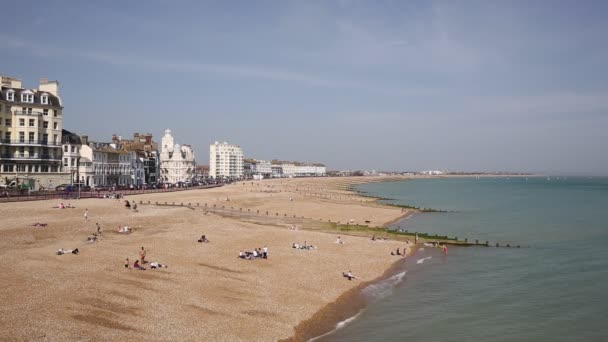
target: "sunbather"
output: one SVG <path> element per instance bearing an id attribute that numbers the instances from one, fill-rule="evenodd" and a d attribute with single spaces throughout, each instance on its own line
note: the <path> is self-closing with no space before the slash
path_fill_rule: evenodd
<path id="1" fill-rule="evenodd" d="M 352 273 L 350 270 L 346 273 L 343 272 L 343 276 L 347 278 L 348 278 L 349 281 L 353 279 L 357 279 Z"/>
<path id="2" fill-rule="evenodd" d="M 57 255 L 70 254 L 79 254 L 79 252 L 78 248 L 74 249 L 65 249 L 61 248 L 57 251 Z"/>

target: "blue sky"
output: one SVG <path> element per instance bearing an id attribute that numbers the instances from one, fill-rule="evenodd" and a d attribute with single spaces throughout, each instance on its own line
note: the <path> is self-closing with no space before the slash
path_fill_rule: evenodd
<path id="1" fill-rule="evenodd" d="M 425 170 L 430 169 L 549 172 L 608 174 L 608 87 L 607 2 L 598 1 L 342 1 L 107 1 L 103 2 L 49 1 L 24 4 L 17 2 L 2 3 L 3 27 L 0 33 L 0 74 L 23 78 L 26 87 L 35 87 L 40 76 L 59 80 L 65 107 L 64 128 L 100 140 L 109 140 L 113 132 L 128 137 L 134 132 L 152 132 L 159 140 L 166 127 L 173 131 L 179 143 L 193 144 L 200 165 L 208 163 L 208 144 L 220 139 L 240 144 L 248 157 L 325 162 L 331 169 Z"/>

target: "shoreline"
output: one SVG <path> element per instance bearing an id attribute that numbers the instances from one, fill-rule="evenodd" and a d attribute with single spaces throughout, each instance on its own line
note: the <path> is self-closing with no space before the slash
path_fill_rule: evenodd
<path id="1" fill-rule="evenodd" d="M 292 337 L 278 341 L 282 342 L 297 342 L 312 341 L 330 334 L 337 330 L 340 323 L 349 321 L 359 315 L 370 303 L 362 292 L 371 285 L 378 284 L 397 275 L 405 270 L 402 268 L 408 259 L 413 256 L 418 247 L 410 247 L 406 257 L 402 256 L 387 268 L 382 275 L 370 281 L 363 282 L 341 294 L 336 300 L 327 304 L 318 311 L 310 318 L 299 323 L 294 329 L 295 333 Z"/>

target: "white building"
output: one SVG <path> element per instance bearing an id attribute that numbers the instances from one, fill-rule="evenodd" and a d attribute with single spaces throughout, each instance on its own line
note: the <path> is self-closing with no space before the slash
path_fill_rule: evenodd
<path id="1" fill-rule="evenodd" d="M 81 184 L 90 186 L 94 188 L 101 186 L 122 187 L 133 185 L 131 161 L 131 153 L 125 151 L 110 143 L 88 142 L 87 136 L 82 136 L 79 156 L 78 171 L 77 177 L 79 177 Z"/>
<path id="2" fill-rule="evenodd" d="M 196 172 L 195 169 L 196 165 L 194 151 L 190 145 L 182 145 L 176 144 L 170 130 L 167 129 L 162 139 L 161 144 L 160 166 L 161 172 L 161 178 L 163 183 L 175 184 L 182 183 L 192 182 L 194 176 Z"/>
<path id="3" fill-rule="evenodd" d="M 321 165 L 296 165 L 295 168 L 295 176 L 303 177 L 318 176 L 325 176 L 326 174 L 326 167 Z"/>
<path id="4" fill-rule="evenodd" d="M 63 108 L 62 101 L 59 95 L 59 82 L 41 79 L 38 89 L 27 89 L 22 86 L 22 81 L 13 77 L 0 76 L 0 179 L 13 178 L 15 182 L 33 188 L 42 188 L 51 189 L 70 180 L 70 173 L 62 171 L 62 114 Z"/>
<path id="5" fill-rule="evenodd" d="M 254 161 L 251 165 L 251 173 L 254 175 L 260 175 L 264 178 L 270 178 L 272 174 L 271 162 L 270 161 L 262 160 L 254 160 Z"/>
<path id="6" fill-rule="evenodd" d="M 240 146 L 230 144 L 226 142 L 220 143 L 216 141 L 215 143 L 210 145 L 210 153 L 209 176 L 215 179 L 222 178 L 243 178 L 243 152 Z"/>
<path id="7" fill-rule="evenodd" d="M 282 169 L 282 173 L 284 177 L 292 177 L 296 175 L 296 166 L 293 164 L 288 164 L 285 163 L 281 164 Z"/>

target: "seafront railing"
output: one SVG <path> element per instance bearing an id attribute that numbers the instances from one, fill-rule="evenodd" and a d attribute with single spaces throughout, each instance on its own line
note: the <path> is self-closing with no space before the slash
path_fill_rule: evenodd
<path id="1" fill-rule="evenodd" d="M 135 189 L 111 191 L 91 191 L 51 192 L 40 192 L 27 194 L 9 194 L 8 197 L 0 197 L 0 203 L 9 202 L 32 201 L 56 199 L 61 200 L 65 200 L 69 199 L 73 200 L 91 198 L 103 198 L 107 195 L 118 194 L 125 196 L 148 194 L 157 193 L 174 192 L 194 190 L 215 188 L 223 186 L 225 184 L 212 184 L 210 185 L 205 185 L 181 188 L 151 189 Z M 2 191 L 0 191 L 0 195 L 2 195 Z"/>

